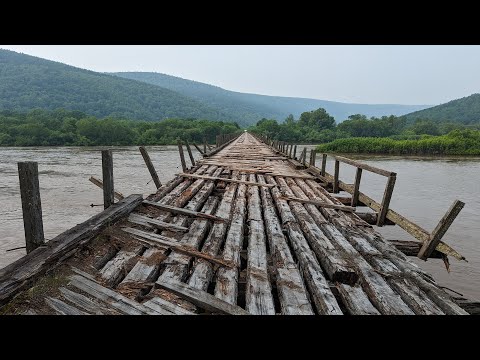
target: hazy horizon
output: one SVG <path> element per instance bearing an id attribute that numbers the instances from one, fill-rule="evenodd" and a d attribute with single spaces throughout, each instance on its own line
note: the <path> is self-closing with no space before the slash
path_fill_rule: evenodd
<path id="1" fill-rule="evenodd" d="M 306 98 L 361 104 L 387 104 L 436 105 L 479 92 L 480 74 L 478 67 L 480 60 L 480 46 L 422 46 L 344 45 L 312 46 L 228 45 L 205 46 L 170 45 L 166 46 L 152 45 L 0 45 L 1 48 L 39 57 L 98 72 L 156 72 L 214 85 L 232 91 L 265 95 Z"/>

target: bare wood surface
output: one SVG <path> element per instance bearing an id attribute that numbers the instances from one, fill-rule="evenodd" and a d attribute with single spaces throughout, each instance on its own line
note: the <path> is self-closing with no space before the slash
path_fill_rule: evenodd
<path id="1" fill-rule="evenodd" d="M 38 170 L 38 163 L 34 162 L 18 162 L 18 169 L 22 207 L 23 220 L 27 254 L 34 250 L 45 243 L 44 234 L 40 193 Z"/>
<path id="2" fill-rule="evenodd" d="M 156 207 L 162 210 L 191 217 L 202 218 L 222 222 L 228 220 L 217 216 L 207 214 L 199 212 L 173 206 L 162 204 L 146 200 L 144 200 L 143 203 L 144 204 Z"/>
<path id="3" fill-rule="evenodd" d="M 103 181 L 93 176 L 92 175 L 89 179 L 92 183 L 96 185 L 100 188 L 103 189 Z M 125 198 L 125 196 L 121 193 L 117 191 L 114 191 L 114 196 L 117 200 L 121 200 Z"/>
<path id="4" fill-rule="evenodd" d="M 310 204 L 315 205 L 321 207 L 351 212 L 355 211 L 355 208 L 353 207 L 341 205 L 330 204 L 323 202 L 314 200 L 302 199 L 297 197 L 289 196 L 282 196 L 283 201 L 284 200 L 298 202 L 305 204 Z"/>
<path id="5" fill-rule="evenodd" d="M 161 188 L 161 183 L 157 173 L 148 153 L 144 146 L 140 146 L 139 149 L 146 165 L 154 182 L 157 189 Z"/>
<path id="6" fill-rule="evenodd" d="M 181 173 L 179 174 L 175 174 L 178 176 L 190 178 L 201 179 L 216 181 L 221 181 L 240 184 L 251 185 L 261 186 L 272 187 L 272 185 L 270 184 L 261 184 L 256 182 L 233 179 L 230 179 L 218 177 L 216 177 L 201 175 L 189 174 Z"/>

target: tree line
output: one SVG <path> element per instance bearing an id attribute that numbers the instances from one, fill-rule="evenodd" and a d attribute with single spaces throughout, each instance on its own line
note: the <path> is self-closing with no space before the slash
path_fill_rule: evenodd
<path id="1" fill-rule="evenodd" d="M 219 121 L 191 119 L 168 119 L 157 122 L 137 121 L 111 117 L 101 118 L 90 116 L 78 111 L 70 111 L 62 109 L 52 111 L 39 109 L 26 112 L 19 112 L 6 110 L 0 111 L 0 146 L 102 146 L 125 145 L 162 145 L 175 144 L 178 137 L 192 142 L 203 143 L 205 137 L 209 143 L 215 143 L 216 135 L 236 132 L 241 129 L 237 123 Z"/>

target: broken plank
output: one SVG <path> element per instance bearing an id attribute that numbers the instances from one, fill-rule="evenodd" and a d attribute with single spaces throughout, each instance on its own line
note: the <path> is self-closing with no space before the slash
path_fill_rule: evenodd
<path id="1" fill-rule="evenodd" d="M 354 315 L 380 315 L 377 309 L 372 304 L 363 290 L 360 286 L 350 286 L 346 284 L 337 284 L 336 287 L 342 300 L 343 304 L 346 308 L 349 314 Z"/>
<path id="2" fill-rule="evenodd" d="M 188 227 L 181 226 L 171 223 L 169 223 L 155 219 L 150 218 L 146 216 L 140 215 L 132 212 L 129 216 L 128 221 L 137 224 L 146 226 L 145 225 L 155 228 L 168 230 L 178 232 L 184 232 L 188 231 Z"/>
<path id="3" fill-rule="evenodd" d="M 132 251 L 122 250 L 112 259 L 100 270 L 99 274 L 101 278 L 109 287 L 113 287 L 117 285 L 126 275 L 134 266 L 133 262 L 143 249 L 143 246 L 136 246 Z"/>
<path id="4" fill-rule="evenodd" d="M 196 315 L 196 314 L 182 307 L 164 299 L 160 297 L 156 296 L 147 301 L 143 302 L 142 304 L 147 307 L 151 308 L 154 310 L 161 310 L 161 308 L 166 309 L 173 313 L 173 314 L 180 315 Z"/>
<path id="5" fill-rule="evenodd" d="M 113 309 L 110 309 L 95 301 L 83 295 L 70 290 L 64 287 L 59 288 L 62 295 L 65 299 L 92 314 L 99 315 L 109 314 L 113 315 L 114 314 L 118 315 L 119 313 Z"/>
<path id="6" fill-rule="evenodd" d="M 231 315 L 250 315 L 247 311 L 238 306 L 227 303 L 204 291 L 192 287 L 184 283 L 176 282 L 163 282 L 161 283 L 157 283 L 158 286 L 167 290 L 191 302 L 197 306 L 211 312 L 215 313 Z"/>

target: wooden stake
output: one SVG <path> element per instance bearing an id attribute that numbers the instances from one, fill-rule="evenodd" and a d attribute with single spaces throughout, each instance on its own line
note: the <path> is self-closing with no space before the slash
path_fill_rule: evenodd
<path id="1" fill-rule="evenodd" d="M 293 158 L 296 159 L 297 145 L 294 146 Z"/>
<path id="2" fill-rule="evenodd" d="M 327 154 L 322 154 L 322 158 L 321 173 L 322 176 L 325 176 L 326 163 L 327 159 Z"/>
<path id="3" fill-rule="evenodd" d="M 439 222 L 431 234 L 429 240 L 424 243 L 417 256 L 423 260 L 427 260 L 431 253 L 435 250 L 441 239 L 455 219 L 464 206 L 466 204 L 458 200 L 455 200 L 446 213 Z"/>
<path id="4" fill-rule="evenodd" d="M 340 164 L 339 160 L 335 159 L 334 179 L 333 186 L 333 193 L 339 193 L 339 168 Z"/>
<path id="5" fill-rule="evenodd" d="M 103 189 L 103 184 L 102 180 L 96 178 L 92 176 L 89 179 L 92 183 L 96 185 L 100 188 Z M 114 196 L 117 200 L 121 200 L 125 198 L 125 196 L 121 193 L 117 191 L 114 191 Z"/>
<path id="6" fill-rule="evenodd" d="M 396 180 L 396 175 L 391 175 L 388 179 L 385 190 L 381 206 L 378 217 L 377 226 L 381 227 L 384 223 L 385 219 L 389 206 Z"/>
<path id="7" fill-rule="evenodd" d="M 189 155 L 192 166 L 195 166 L 195 163 L 193 155 L 189 144 L 187 140 L 185 140 L 186 148 L 187 146 L 187 151 Z"/>
<path id="8" fill-rule="evenodd" d="M 184 155 L 182 142 L 181 141 L 179 138 L 177 141 L 178 142 L 178 146 L 181 163 L 183 172 L 186 172 L 187 170 L 187 168 Z M 217 145 L 218 143 L 218 135 L 217 137 Z"/>
<path id="9" fill-rule="evenodd" d="M 204 149 L 203 153 L 206 154 L 207 152 L 207 140 L 205 136 L 204 138 L 204 142 L 203 147 L 204 145 Z"/>
<path id="10" fill-rule="evenodd" d="M 139 149 L 141 153 L 145 163 L 148 169 L 157 189 L 161 187 L 161 183 L 157 173 L 152 162 L 146 149 L 142 146 L 140 146 Z"/>
<path id="11" fill-rule="evenodd" d="M 40 194 L 38 174 L 38 162 L 18 162 L 18 168 L 22 206 L 24 226 L 27 254 L 45 243 L 44 236 L 42 216 L 42 212 Z"/>
<path id="12" fill-rule="evenodd" d="M 114 188 L 113 167 L 113 163 L 112 150 L 102 150 L 102 163 L 103 185 L 104 205 L 104 209 L 106 209 L 114 203 Z"/>
<path id="13" fill-rule="evenodd" d="M 352 196 L 351 202 L 351 206 L 357 206 L 359 195 L 359 188 L 362 174 L 362 170 L 361 168 L 357 168 L 355 179 L 354 188 L 354 192 Z"/>
<path id="14" fill-rule="evenodd" d="M 205 153 L 203 152 L 202 151 L 199 147 L 199 146 L 196 145 L 196 143 L 193 143 L 193 144 L 199 153 L 203 155 Z M 205 147 L 206 149 L 206 144 Z"/>

